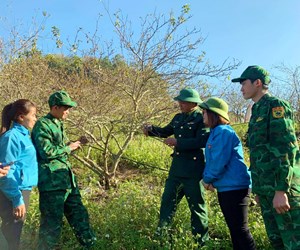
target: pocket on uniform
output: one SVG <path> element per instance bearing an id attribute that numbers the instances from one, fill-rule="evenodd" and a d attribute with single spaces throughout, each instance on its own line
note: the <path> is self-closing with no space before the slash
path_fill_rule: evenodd
<path id="1" fill-rule="evenodd" d="M 293 169 L 293 175 L 292 182 L 291 186 L 290 191 L 291 196 L 300 196 L 300 152 L 298 151 L 297 150 L 295 162 Z"/>
<path id="2" fill-rule="evenodd" d="M 292 182 L 291 187 L 289 191 L 289 192 L 291 196 L 299 196 L 300 198 L 300 178 L 296 177 L 298 178 L 293 178 L 293 184 Z"/>
<path id="3" fill-rule="evenodd" d="M 71 179 L 69 173 L 69 171 L 65 169 L 59 169 L 51 173 L 51 182 L 52 186 L 56 189 L 66 189 L 71 187 Z"/>

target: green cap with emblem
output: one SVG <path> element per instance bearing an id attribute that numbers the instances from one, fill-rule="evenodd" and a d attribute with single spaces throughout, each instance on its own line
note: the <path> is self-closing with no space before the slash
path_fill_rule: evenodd
<path id="1" fill-rule="evenodd" d="M 253 81 L 259 79 L 264 83 L 262 84 L 268 85 L 271 81 L 269 76 L 269 72 L 262 68 L 262 67 L 255 65 L 253 66 L 249 66 L 247 67 L 239 78 L 235 78 L 230 81 L 235 82 L 240 82 L 240 83 L 245 80 L 249 79 Z"/>
<path id="2" fill-rule="evenodd" d="M 78 104 L 74 101 L 72 101 L 70 97 L 66 91 L 57 91 L 50 95 L 48 102 L 50 107 L 57 105 L 58 106 L 65 106 L 76 107 L 77 105 Z"/>
<path id="3" fill-rule="evenodd" d="M 221 99 L 216 97 L 211 97 L 213 98 L 210 98 L 206 101 L 198 105 L 203 109 L 209 110 L 221 116 L 227 120 L 229 121 L 230 120 L 228 114 L 228 105 L 225 101 Z"/>
<path id="4" fill-rule="evenodd" d="M 199 93 L 195 90 L 190 88 L 186 88 L 181 90 L 179 95 L 173 99 L 177 101 L 182 101 L 196 103 L 198 104 L 202 102 L 202 100 L 200 98 Z"/>

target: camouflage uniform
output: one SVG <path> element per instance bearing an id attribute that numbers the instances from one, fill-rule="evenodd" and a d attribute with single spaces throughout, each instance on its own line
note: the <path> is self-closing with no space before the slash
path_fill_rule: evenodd
<path id="1" fill-rule="evenodd" d="M 58 245 L 59 237 L 61 232 L 62 226 L 63 215 L 65 215 L 69 223 L 73 229 L 78 240 L 83 246 L 88 247 L 94 243 L 95 237 L 93 232 L 90 227 L 88 213 L 82 202 L 75 176 L 71 170 L 71 166 L 68 158 L 71 151 L 70 147 L 66 145 L 67 138 L 65 134 L 62 120 L 56 118 L 49 114 L 38 120 L 32 132 L 32 137 L 38 153 L 39 171 L 39 177 L 38 186 L 40 197 L 40 207 L 41 217 L 39 237 L 39 249 L 55 249 Z"/>
<path id="2" fill-rule="evenodd" d="M 177 144 L 172 155 L 173 158 L 168 178 L 166 182 L 164 192 L 162 198 L 160 212 L 159 228 L 169 224 L 171 221 L 176 211 L 177 207 L 183 196 L 186 196 L 191 213 L 191 223 L 193 235 L 199 236 L 199 243 L 201 244 L 208 239 L 208 222 L 207 209 L 204 198 L 204 189 L 202 185 L 199 185 L 204 168 L 204 157 L 202 148 L 204 148 L 209 134 L 204 127 L 202 114 L 199 108 L 196 108 L 196 110 L 188 114 L 184 113 L 177 114 L 168 125 L 162 128 L 153 126 L 151 131 L 149 131 L 149 136 L 156 136 L 166 138 L 172 135 L 177 139 Z"/>
<path id="3" fill-rule="evenodd" d="M 252 174 L 253 188 L 253 192 L 259 196 L 262 213 L 269 239 L 275 249 L 300 249 L 300 181 L 299 176 L 300 172 L 299 157 L 299 150 L 295 133 L 294 126 L 293 113 L 290 105 L 286 102 L 270 96 L 269 94 L 265 94 L 252 108 L 252 115 L 249 124 L 247 144 L 250 150 L 250 169 Z M 291 208 L 288 212 L 279 215 L 273 207 L 273 199 L 276 191 L 285 191 L 287 194 Z"/>

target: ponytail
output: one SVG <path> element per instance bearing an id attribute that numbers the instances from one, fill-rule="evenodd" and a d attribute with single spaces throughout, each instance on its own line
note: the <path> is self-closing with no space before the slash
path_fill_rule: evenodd
<path id="1" fill-rule="evenodd" d="M 10 127 L 12 122 L 13 116 L 13 103 L 10 103 L 3 108 L 2 113 L 2 121 L 1 126 L 0 135 L 4 134 Z"/>

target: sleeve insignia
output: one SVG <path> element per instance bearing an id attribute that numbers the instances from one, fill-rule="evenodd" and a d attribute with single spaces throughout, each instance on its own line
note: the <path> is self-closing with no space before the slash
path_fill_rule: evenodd
<path id="1" fill-rule="evenodd" d="M 283 118 L 284 116 L 284 108 L 282 107 L 276 107 L 272 108 L 272 116 L 275 118 Z"/>

